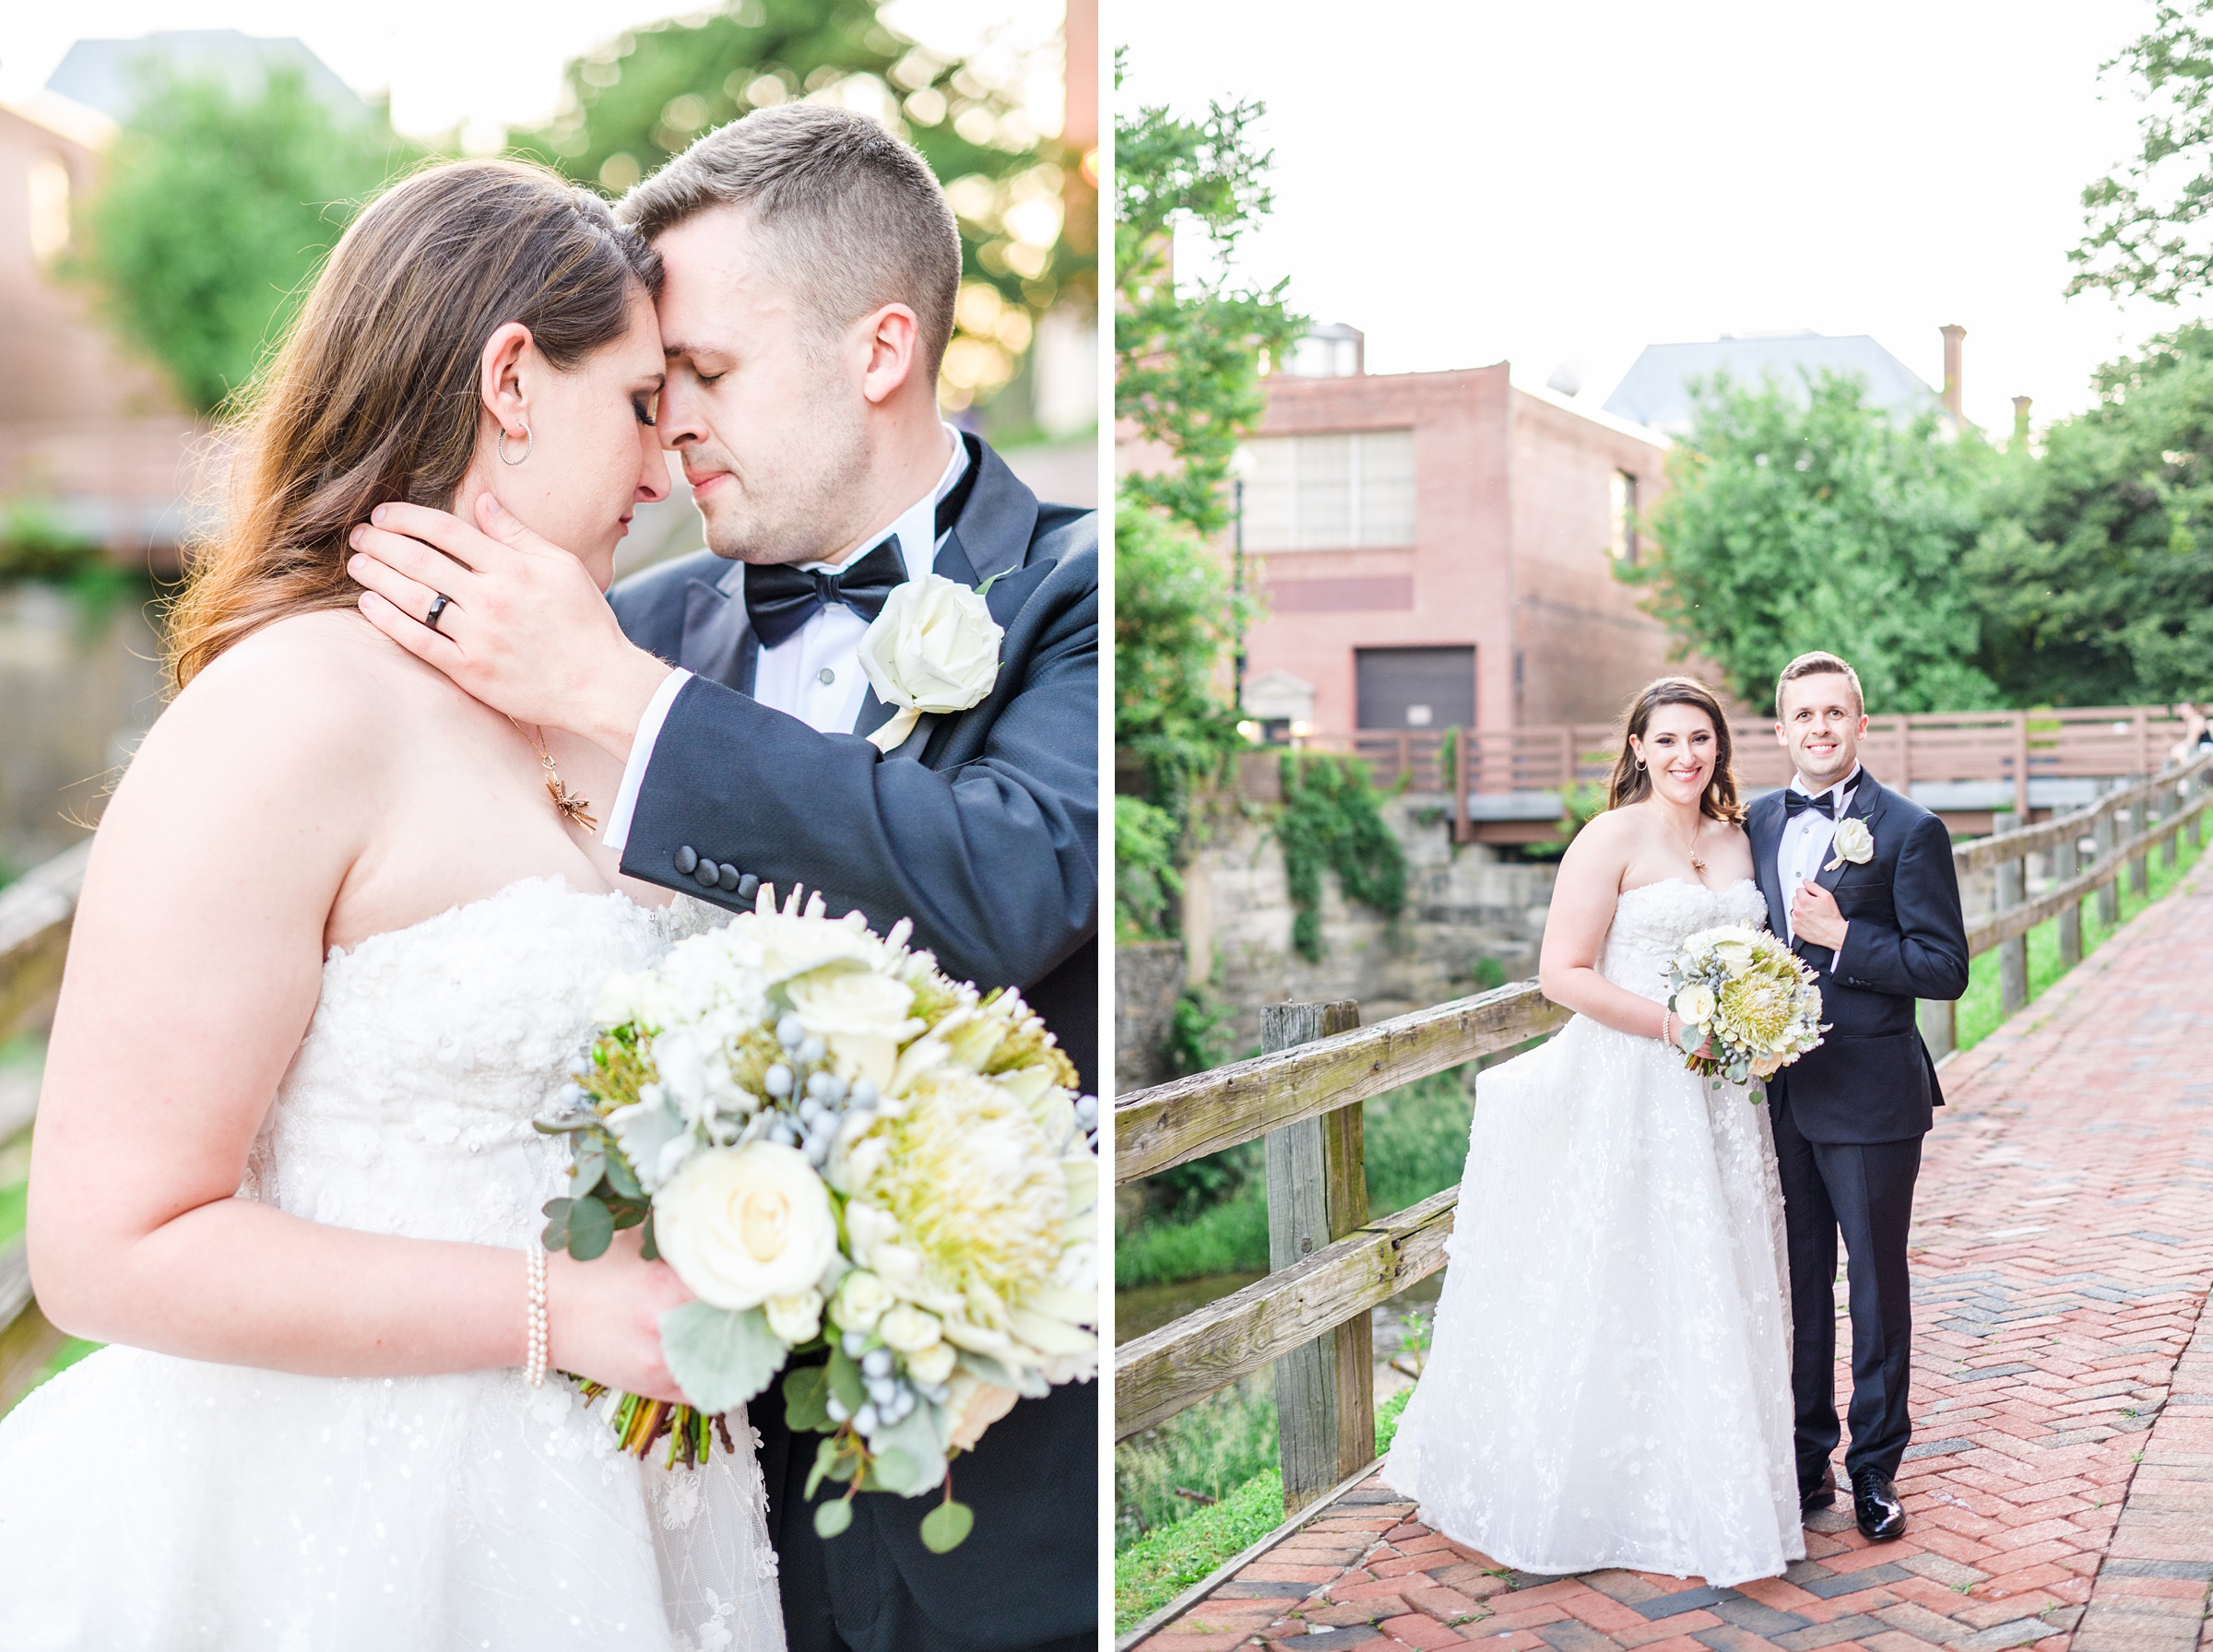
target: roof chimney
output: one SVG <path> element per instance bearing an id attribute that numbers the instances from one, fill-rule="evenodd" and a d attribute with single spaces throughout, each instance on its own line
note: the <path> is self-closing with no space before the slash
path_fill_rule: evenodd
<path id="1" fill-rule="evenodd" d="M 1940 328 L 1944 341 L 1944 372 L 1942 404 L 1957 423 L 1964 424 L 1962 374 L 1962 345 L 1967 330 L 1959 324 L 1948 324 Z"/>
<path id="2" fill-rule="evenodd" d="M 2017 443 L 2025 444 L 2030 435 L 2031 398 L 2024 394 L 2012 398 L 2015 415 L 2014 423 L 2014 436 Z"/>

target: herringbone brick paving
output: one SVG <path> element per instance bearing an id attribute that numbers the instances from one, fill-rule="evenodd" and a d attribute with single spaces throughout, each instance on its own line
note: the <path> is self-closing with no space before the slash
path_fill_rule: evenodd
<path id="1" fill-rule="evenodd" d="M 1911 1524 L 1900 1540 L 1870 1546 L 1841 1508 L 1808 1520 L 1808 1558 L 1778 1578 L 1717 1590 L 1692 1579 L 1614 1570 L 1556 1578 L 1518 1574 L 1427 1530 L 1412 1504 L 1372 1478 L 1142 1645 L 1142 1652 L 1203 1652 L 1260 1646 L 1296 1652 L 1471 1646 L 1567 1652 L 1911 1652 L 1937 1646 L 1958 1652 L 2194 1652 L 2213 1645 L 2205 1608 L 2213 1568 L 2213 1316 L 2199 1317 L 2213 1279 L 2213 865 L 2206 865 L 1992 1037 L 1945 1069 L 1947 1106 L 1928 1141 L 1913 1229 L 1915 1438 L 1899 1480 Z M 1849 1391 L 1848 1323 L 1840 1322 L 1840 1393 Z"/>

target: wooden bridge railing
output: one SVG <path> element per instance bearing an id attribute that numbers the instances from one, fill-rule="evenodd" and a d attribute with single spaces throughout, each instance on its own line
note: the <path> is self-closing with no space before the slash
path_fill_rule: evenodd
<path id="1" fill-rule="evenodd" d="M 48 861 L 0 892 L 0 1044 L 50 1024 L 90 846 L 89 840 Z M 0 1410 L 6 1410 L 35 1377 L 61 1339 L 34 1302 L 23 1238 L 19 1236 L 0 1245 Z M 0 1144 L 17 1137 L 30 1125 L 37 1096 L 34 1089 L 18 1102 L 0 1095 Z"/>
<path id="2" fill-rule="evenodd" d="M 2047 711 L 1907 714 L 1871 717 L 1861 752 L 1870 770 L 1896 789 L 1929 783 L 2000 782 L 2012 786 L 2014 810 L 2027 812 L 2032 781 L 2102 779 L 2154 773 L 2184 729 L 2169 706 L 2067 707 Z M 1468 794 L 1556 793 L 1577 782 L 1604 784 L 1621 745 L 1618 724 L 1528 726 L 1501 730 L 1360 730 L 1307 736 L 1308 749 L 1350 752 L 1366 760 L 1379 784 L 1392 785 L 1403 777 L 1413 791 Z M 1733 760 L 1741 785 L 1756 790 L 1785 785 L 1792 771 L 1768 721 L 1732 722 Z"/>
<path id="3" fill-rule="evenodd" d="M 1116 1349 L 1116 1438 L 1156 1425 L 1241 1377 L 1274 1364 L 1285 1510 L 1294 1513 L 1374 1458 L 1370 1311 L 1443 1265 L 1460 1189 L 1451 1187 L 1395 1214 L 1371 1220 L 1367 1210 L 1360 1103 L 1414 1080 L 1551 1034 L 1569 1019 L 1531 980 L 1361 1028 L 1353 1002 L 1267 1006 L 1261 1056 L 1120 1097 L 1114 1107 L 1117 1183 L 1127 1183 L 1247 1141 L 1266 1138 L 1272 1272 L 1259 1281 Z M 1954 846 L 1958 872 L 1996 871 L 1995 910 L 1968 925 L 1970 955 L 2002 950 L 2001 995 L 2008 1013 L 2027 1002 L 2026 934 L 2033 926 L 2058 918 L 2064 964 L 2081 960 L 2081 903 L 2095 897 L 2108 923 L 2117 915 L 2119 878 L 2144 893 L 2153 849 L 2173 864 L 2179 832 L 2201 844 L 2205 813 L 2213 803 L 2213 755 L 2118 789 L 2065 818 Z M 1923 1004 L 1923 1034 L 1939 1056 L 1954 1047 L 1953 1004 Z M 2025 898 L 2029 859 L 2052 856 L 2055 882 L 2032 900 Z M 2089 836 L 2096 847 L 2086 862 L 2078 845 Z"/>

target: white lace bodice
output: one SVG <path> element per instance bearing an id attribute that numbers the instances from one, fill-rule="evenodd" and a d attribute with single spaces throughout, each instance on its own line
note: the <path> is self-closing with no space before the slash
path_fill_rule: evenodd
<path id="1" fill-rule="evenodd" d="M 1620 894 L 1601 962 L 1601 973 L 1611 982 L 1658 1003 L 1667 997 L 1663 970 L 1684 938 L 1697 931 L 1727 923 L 1764 926 L 1768 910 L 1755 880 L 1746 878 L 1718 890 L 1683 879 L 1667 879 L 1629 890 Z"/>
<path id="2" fill-rule="evenodd" d="M 317 1009 L 251 1155 L 244 1193 L 314 1221 L 414 1237 L 520 1246 L 538 1227 L 541 1204 L 562 1190 L 566 1144 L 534 1130 L 587 1043 L 597 990 L 609 974 L 652 965 L 673 940 L 722 919 L 719 910 L 681 896 L 669 907 L 645 908 L 621 893 L 580 893 L 557 878 L 529 878 L 488 897 L 329 954 Z"/>

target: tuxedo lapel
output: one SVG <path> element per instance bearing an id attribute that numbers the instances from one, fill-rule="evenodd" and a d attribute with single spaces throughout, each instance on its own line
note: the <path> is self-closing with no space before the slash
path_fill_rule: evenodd
<path id="1" fill-rule="evenodd" d="M 1784 814 L 1780 793 L 1773 793 L 1753 803 L 1747 823 L 1755 867 L 1755 878 L 1767 904 L 1771 932 L 1779 938 L 1787 937 L 1786 914 L 1778 880 L 1776 860 Z"/>
<path id="2" fill-rule="evenodd" d="M 751 628 L 741 596 L 743 564 L 736 564 L 716 582 L 693 579 L 686 584 L 683 630 L 677 665 L 741 692 L 751 693 L 759 641 Z"/>
<path id="3" fill-rule="evenodd" d="M 1879 784 L 1862 768 L 1859 783 L 1854 787 L 1852 803 L 1845 814 L 1847 819 L 1857 819 L 1869 825 L 1871 831 L 1886 793 Z M 1824 888 L 1833 891 L 1847 869 L 1854 864 L 1836 855 L 1832 846 L 1830 856 L 1817 873 L 1816 880 Z"/>

